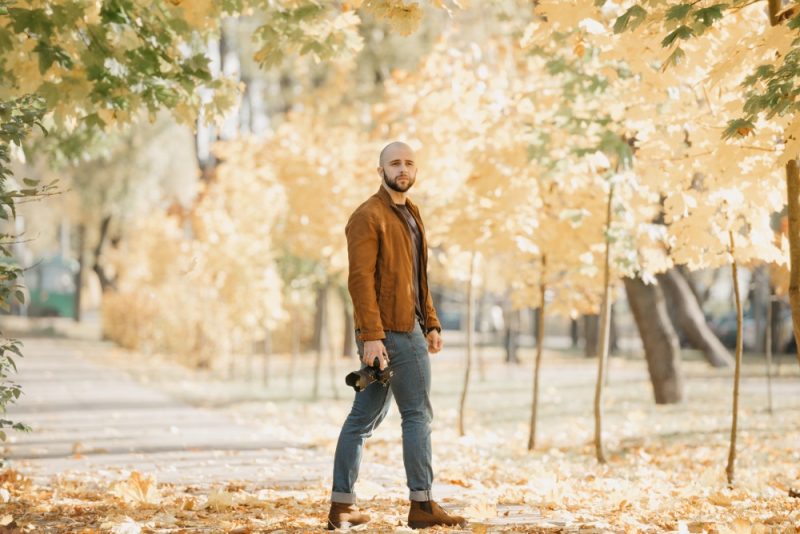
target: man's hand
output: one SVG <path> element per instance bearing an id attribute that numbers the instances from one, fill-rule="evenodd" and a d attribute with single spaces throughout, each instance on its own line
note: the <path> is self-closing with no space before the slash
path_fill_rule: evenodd
<path id="1" fill-rule="evenodd" d="M 382 340 L 364 341 L 363 357 L 362 360 L 364 364 L 371 367 L 378 358 L 380 370 L 384 370 L 389 364 L 389 358 L 388 353 Z"/>
<path id="2" fill-rule="evenodd" d="M 431 353 L 437 353 L 442 350 L 443 343 L 442 339 L 438 331 L 434 329 L 429 332 L 426 337 L 428 345 L 428 351 Z"/>

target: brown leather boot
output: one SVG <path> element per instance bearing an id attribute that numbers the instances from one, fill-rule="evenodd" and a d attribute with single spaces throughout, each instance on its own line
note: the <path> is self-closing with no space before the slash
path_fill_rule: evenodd
<path id="1" fill-rule="evenodd" d="M 366 523 L 371 519 L 368 515 L 357 510 L 354 504 L 331 502 L 330 512 L 329 510 L 327 530 L 343 529 L 347 529 L 354 526 Z"/>
<path id="2" fill-rule="evenodd" d="M 408 524 L 410 528 L 415 529 L 426 528 L 439 525 L 448 526 L 456 526 L 465 527 L 467 522 L 464 517 L 454 515 L 450 515 L 435 502 L 431 501 L 411 501 L 411 504 L 408 516 Z"/>

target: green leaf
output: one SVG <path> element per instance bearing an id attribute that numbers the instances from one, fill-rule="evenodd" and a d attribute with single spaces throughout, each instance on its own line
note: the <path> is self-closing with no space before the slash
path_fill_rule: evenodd
<path id="1" fill-rule="evenodd" d="M 26 33 L 30 33 L 40 37 L 48 37 L 52 34 L 53 26 L 46 13 L 43 9 L 37 9 L 9 8 L 8 13 L 12 23 L 11 25 L 14 31 L 19 34 Z"/>
<path id="2" fill-rule="evenodd" d="M 740 139 L 745 137 L 751 133 L 755 128 L 755 126 L 752 120 L 739 118 L 729 121 L 721 137 L 726 140 L 731 139 Z"/>
<path id="3" fill-rule="evenodd" d="M 24 304 L 25 302 L 25 297 L 24 292 L 20 290 L 16 290 L 15 292 L 15 296 L 19 303 Z"/>
<path id="4" fill-rule="evenodd" d="M 675 20 L 683 20 L 692 9 L 694 5 L 689 3 L 684 3 L 669 8 L 666 13 L 665 19 L 666 21 Z"/>
<path id="5" fill-rule="evenodd" d="M 694 31 L 689 27 L 685 25 L 682 25 L 676 29 L 665 37 L 661 42 L 662 47 L 668 47 L 672 45 L 676 40 L 681 39 L 685 40 L 688 39 L 694 35 Z"/>
<path id="6" fill-rule="evenodd" d="M 23 183 L 28 186 L 36 186 L 39 182 L 39 180 L 27 178 L 23 178 Z"/>
<path id="7" fill-rule="evenodd" d="M 627 11 L 618 17 L 614 24 L 614 33 L 621 33 L 627 30 L 633 30 L 641 24 L 645 19 L 647 15 L 647 11 L 637 4 L 628 9 Z"/>
<path id="8" fill-rule="evenodd" d="M 701 23 L 707 27 L 710 27 L 716 20 L 720 20 L 723 16 L 723 11 L 729 7 L 728 4 L 719 3 L 705 8 L 698 9 L 693 15 L 696 21 Z"/>
<path id="9" fill-rule="evenodd" d="M 685 53 L 682 48 L 678 45 L 673 51 L 667 58 L 662 66 L 662 70 L 666 70 L 668 68 L 678 66 L 685 56 Z"/>

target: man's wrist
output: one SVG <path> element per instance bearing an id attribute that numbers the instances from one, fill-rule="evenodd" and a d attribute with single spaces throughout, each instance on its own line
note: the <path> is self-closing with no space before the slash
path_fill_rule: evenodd
<path id="1" fill-rule="evenodd" d="M 435 327 L 430 327 L 426 329 L 426 335 L 431 333 L 433 331 L 437 331 L 437 333 L 441 333 L 441 328 L 439 327 L 433 326 Z"/>

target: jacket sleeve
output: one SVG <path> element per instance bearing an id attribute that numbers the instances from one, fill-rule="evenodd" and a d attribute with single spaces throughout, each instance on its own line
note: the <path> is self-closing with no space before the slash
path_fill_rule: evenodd
<path id="1" fill-rule="evenodd" d="M 357 210 L 351 217 L 346 226 L 345 230 L 347 242 L 349 266 L 348 286 L 360 330 L 359 337 L 362 341 L 380 340 L 385 338 L 378 304 L 375 283 L 375 274 L 378 257 L 379 241 L 379 229 L 376 222 L 366 213 Z"/>
<path id="2" fill-rule="evenodd" d="M 437 329 L 441 334 L 441 325 L 433 305 L 431 294 L 429 290 L 428 290 L 425 304 L 426 308 L 426 315 L 425 334 L 432 329 Z"/>

